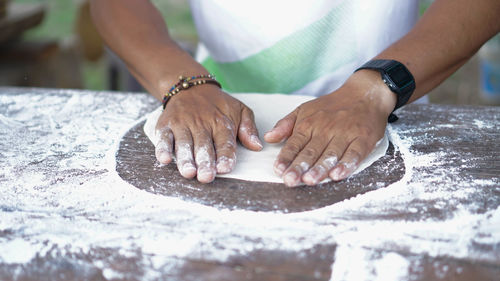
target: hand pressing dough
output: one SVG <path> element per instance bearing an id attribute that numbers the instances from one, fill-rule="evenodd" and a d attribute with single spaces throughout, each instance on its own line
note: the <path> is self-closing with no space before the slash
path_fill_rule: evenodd
<path id="1" fill-rule="evenodd" d="M 261 139 L 264 133 L 272 129 L 276 122 L 294 110 L 297 106 L 314 98 L 309 96 L 286 95 L 280 94 L 233 94 L 233 96 L 245 104 L 254 111 L 255 119 Z M 282 179 L 273 173 L 273 167 L 274 162 L 283 144 L 271 144 L 263 142 L 264 146 L 263 150 L 258 152 L 250 151 L 239 144 L 237 150 L 237 162 L 234 170 L 228 174 L 218 174 L 217 177 L 233 178 L 250 181 L 282 183 Z M 375 161 L 386 154 L 389 142 L 388 142 L 387 132 L 383 138 L 379 141 L 374 149 L 360 165 L 354 174 L 359 172 L 370 166 Z M 147 136 L 155 146 L 159 140 L 155 133 L 155 129 L 157 121 L 162 111 L 161 107 L 148 115 L 147 120 L 144 126 L 144 131 Z"/>

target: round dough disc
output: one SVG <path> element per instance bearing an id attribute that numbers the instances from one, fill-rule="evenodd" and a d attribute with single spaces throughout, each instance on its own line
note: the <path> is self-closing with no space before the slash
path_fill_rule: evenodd
<path id="1" fill-rule="evenodd" d="M 405 172 L 404 162 L 399 151 L 389 142 L 389 146 L 385 154 L 371 165 L 357 174 L 345 180 L 338 182 L 324 182 L 312 187 L 304 186 L 293 188 L 287 188 L 284 184 L 266 181 L 252 181 L 230 178 L 218 178 L 210 184 L 201 184 L 195 179 L 185 179 L 179 174 L 175 162 L 168 165 L 159 165 L 155 158 L 154 147 L 143 131 L 145 121 L 141 121 L 133 126 L 122 138 L 116 155 L 116 170 L 121 178 L 137 188 L 159 195 L 176 197 L 185 200 L 219 208 L 252 210 L 253 211 L 275 211 L 285 213 L 307 211 L 327 206 L 370 191 L 386 187 L 402 178 Z M 282 105 L 274 104 L 277 110 Z M 261 133 L 268 128 L 259 128 Z"/>
<path id="2" fill-rule="evenodd" d="M 273 128 L 277 121 L 284 117 L 295 109 L 299 105 L 313 99 L 313 97 L 292 95 L 274 94 L 233 94 L 233 96 L 245 104 L 254 111 L 255 119 L 261 140 L 263 140 L 263 134 Z M 276 144 L 264 143 L 264 148 L 258 152 L 252 151 L 245 148 L 239 143 L 237 150 L 237 163 L 233 171 L 227 174 L 218 174 L 217 177 L 239 179 L 249 181 L 281 183 L 284 181 L 273 172 L 273 164 L 278 154 L 284 143 Z M 370 154 L 360 165 L 354 173 L 355 175 L 366 168 L 386 153 L 389 143 L 386 133 Z M 144 128 L 145 133 L 154 145 L 158 144 L 158 139 L 155 133 L 155 129 L 157 121 L 161 114 L 162 108 L 160 107 L 148 116 Z M 331 181 L 328 177 L 325 181 Z"/>

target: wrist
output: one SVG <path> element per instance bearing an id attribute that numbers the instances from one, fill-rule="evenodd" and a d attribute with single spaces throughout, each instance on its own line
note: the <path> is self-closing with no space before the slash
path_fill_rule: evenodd
<path id="1" fill-rule="evenodd" d="M 217 81 L 213 75 L 209 74 L 206 75 L 202 74 L 203 75 L 189 76 L 179 75 L 177 83 L 170 87 L 167 93 L 165 93 L 162 99 L 163 109 L 165 109 L 167 104 L 170 99 L 178 94 L 182 91 L 186 91 L 186 92 L 190 89 L 194 87 L 198 87 L 204 85 L 211 84 L 217 86 L 218 88 L 222 88 L 221 84 Z"/>
<path id="2" fill-rule="evenodd" d="M 181 68 L 183 67 L 173 69 L 169 68 L 164 72 L 162 74 L 158 79 L 156 83 L 156 92 L 159 93 L 160 98 L 164 98 L 162 97 L 173 89 L 171 88 L 178 83 L 181 76 L 186 77 L 197 76 L 199 75 L 208 76 L 209 72 L 204 68 L 200 65 L 195 65 L 192 67 L 187 68 L 187 67 Z"/>
<path id="3" fill-rule="evenodd" d="M 145 88 L 158 99 L 161 100 L 165 94 L 169 92 L 170 88 L 179 81 L 179 76 L 208 75 L 209 73 L 203 66 L 193 59 L 190 55 L 175 44 L 166 44 L 157 48 L 157 51 L 154 56 L 142 61 L 140 65 L 134 66 L 131 70 L 137 69 L 136 77 L 138 77 Z"/>
<path id="4" fill-rule="evenodd" d="M 375 107 L 381 112 L 388 116 L 392 113 L 396 105 L 397 101 L 397 97 L 395 93 L 385 84 L 379 72 L 375 70 L 364 69 L 353 73 L 346 83 L 354 83 L 358 85 L 357 88 L 361 87 L 360 91 L 364 98 L 370 101 L 370 104 Z"/>

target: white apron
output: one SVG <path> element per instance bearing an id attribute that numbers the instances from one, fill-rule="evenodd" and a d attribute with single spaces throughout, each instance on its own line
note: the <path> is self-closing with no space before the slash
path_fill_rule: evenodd
<path id="1" fill-rule="evenodd" d="M 355 69 L 379 53 L 408 32 L 418 20 L 419 0 L 296 0 L 191 0 L 190 3 L 195 24 L 201 41 L 197 53 L 197 58 L 221 83 L 225 91 L 232 92 L 278 93 L 318 96 L 330 93 L 342 85 Z"/>

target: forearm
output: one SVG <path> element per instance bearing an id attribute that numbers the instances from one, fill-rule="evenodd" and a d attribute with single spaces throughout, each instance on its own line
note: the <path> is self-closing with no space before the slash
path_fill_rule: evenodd
<path id="1" fill-rule="evenodd" d="M 181 49 L 170 37 L 163 18 L 156 8 L 147 0 L 91 0 L 91 6 L 92 16 L 98 30 L 107 44 L 127 65 L 131 72 L 151 94 L 160 99 L 170 86 L 174 84 L 180 74 L 207 74 L 206 70 L 199 64 L 186 52 Z"/>
<path id="2" fill-rule="evenodd" d="M 397 60 L 405 64 L 412 73 L 416 81 L 416 89 L 409 101 L 413 101 L 424 95 L 442 82 L 460 67 L 490 38 L 500 31 L 500 21 L 498 17 L 500 13 L 500 2 L 496 0 L 471 1 L 467 0 L 436 0 L 429 8 L 411 32 L 382 52 L 376 58 Z"/>

